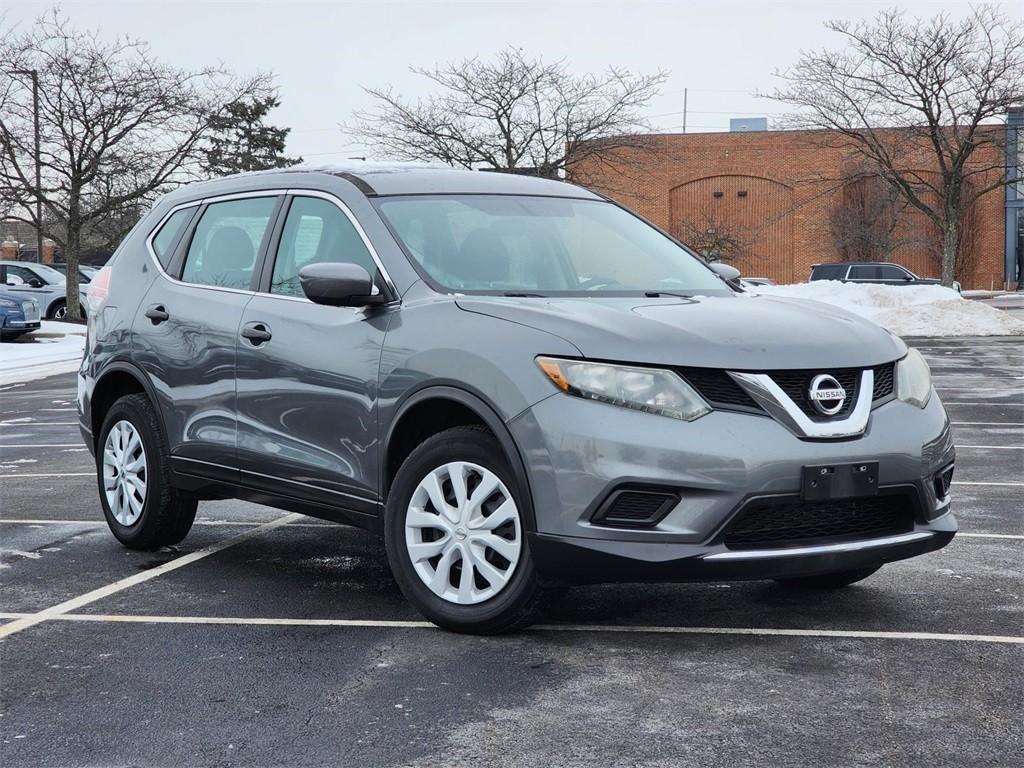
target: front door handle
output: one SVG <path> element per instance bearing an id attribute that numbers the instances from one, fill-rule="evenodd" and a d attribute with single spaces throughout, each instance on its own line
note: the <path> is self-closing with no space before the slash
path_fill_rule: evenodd
<path id="1" fill-rule="evenodd" d="M 155 326 L 169 319 L 169 314 L 163 305 L 156 304 L 149 307 L 145 312 L 145 316 L 151 320 Z"/>
<path id="2" fill-rule="evenodd" d="M 270 340 L 272 336 L 270 329 L 266 324 L 258 322 L 245 324 L 240 335 L 254 346 L 258 346 Z"/>

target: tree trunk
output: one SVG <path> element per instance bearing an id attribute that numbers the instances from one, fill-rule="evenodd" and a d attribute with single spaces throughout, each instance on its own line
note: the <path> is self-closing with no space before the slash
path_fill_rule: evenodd
<path id="1" fill-rule="evenodd" d="M 941 253 L 941 281 L 944 286 L 951 287 L 955 279 L 957 252 L 959 244 L 959 223 L 956 217 L 950 217 L 942 234 Z"/>
<path id="2" fill-rule="evenodd" d="M 74 322 L 79 321 L 82 317 L 79 299 L 79 277 L 78 273 L 79 257 L 81 246 L 81 225 L 79 203 L 72 192 L 69 208 L 69 215 L 67 223 L 67 234 L 65 250 L 66 272 L 66 293 L 67 321 Z"/>

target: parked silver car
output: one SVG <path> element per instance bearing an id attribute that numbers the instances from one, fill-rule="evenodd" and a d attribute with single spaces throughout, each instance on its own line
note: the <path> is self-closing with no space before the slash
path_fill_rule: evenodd
<path id="1" fill-rule="evenodd" d="M 952 539 L 958 525 L 949 510 L 954 451 L 948 420 L 922 355 L 876 325 L 833 306 L 738 291 L 676 241 L 613 202 L 571 184 L 512 175 L 374 165 L 267 172 L 190 185 L 161 199 L 90 285 L 90 330 L 78 386 L 83 439 L 96 456 L 99 497 L 110 529 L 128 547 L 149 548 L 178 543 L 190 530 L 199 499 L 234 496 L 360 526 L 383 535 L 391 570 L 406 596 L 433 622 L 458 631 L 499 632 L 528 622 L 544 584 L 600 581 L 770 579 L 801 587 L 840 587 L 864 579 L 885 563 L 939 549 Z"/>
<path id="2" fill-rule="evenodd" d="M 30 296 L 37 301 L 46 319 L 63 320 L 67 315 L 66 278 L 63 273 L 46 264 L 31 262 L 5 260 L 0 262 L 0 285 L 9 291 Z M 79 289 L 80 301 L 84 310 L 86 294 L 86 287 L 82 284 Z"/>

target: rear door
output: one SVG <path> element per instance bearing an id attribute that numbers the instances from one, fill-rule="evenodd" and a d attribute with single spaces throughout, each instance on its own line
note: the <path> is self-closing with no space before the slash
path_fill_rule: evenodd
<path id="1" fill-rule="evenodd" d="M 377 514 L 378 491 L 377 380 L 384 335 L 392 309 L 386 305 L 373 308 L 336 307 L 314 304 L 304 297 L 297 273 L 306 264 L 322 262 L 351 262 L 361 265 L 383 285 L 383 277 L 369 241 L 353 216 L 340 200 L 324 193 L 297 192 L 288 200 L 275 237 L 276 245 L 267 256 L 259 291 L 244 309 L 238 342 L 238 443 L 242 482 L 257 488 L 357 512 Z"/>
<path id="2" fill-rule="evenodd" d="M 132 331 L 135 361 L 148 373 L 157 395 L 176 468 L 184 472 L 237 482 L 235 389 L 236 341 L 244 308 L 253 296 L 258 258 L 265 247 L 283 196 L 276 193 L 265 193 L 228 199 L 220 199 L 174 211 L 150 238 L 148 246 L 162 268 L 139 307 Z"/>

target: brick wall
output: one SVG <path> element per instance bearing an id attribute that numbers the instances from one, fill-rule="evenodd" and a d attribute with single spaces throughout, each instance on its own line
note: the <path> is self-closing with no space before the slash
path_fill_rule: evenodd
<path id="1" fill-rule="evenodd" d="M 738 133 L 676 134 L 653 136 L 645 147 L 626 150 L 613 163 L 583 160 L 571 167 L 571 179 L 612 197 L 677 236 L 682 236 L 684 221 L 715 221 L 732 228 L 749 243 L 744 253 L 732 263 L 746 275 L 768 277 L 780 282 L 806 281 L 812 263 L 842 260 L 832 236 L 831 215 L 842 199 L 841 182 L 851 164 L 850 152 L 832 141 L 828 133 L 808 131 L 771 131 Z M 965 288 L 1001 288 L 1004 281 L 1004 194 L 998 190 L 983 197 L 974 208 L 971 229 L 973 237 L 964 261 L 967 269 L 959 275 Z M 939 260 L 930 244 L 935 237 L 934 226 L 919 212 L 907 211 L 902 214 L 896 233 L 908 243 L 897 248 L 890 260 L 903 264 L 922 277 L 939 277 Z M 996 156 L 995 149 L 989 149 L 976 160 L 988 167 Z"/>

